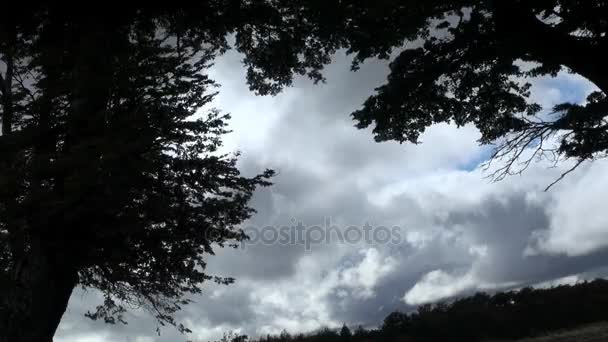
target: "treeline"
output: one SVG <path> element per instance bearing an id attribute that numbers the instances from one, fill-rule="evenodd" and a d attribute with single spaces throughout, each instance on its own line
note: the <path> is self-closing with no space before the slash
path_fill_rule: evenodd
<path id="1" fill-rule="evenodd" d="M 450 302 L 422 305 L 413 313 L 393 312 L 386 317 L 381 327 L 374 329 L 357 328 L 353 331 L 344 325 L 342 329 L 334 330 L 325 328 L 310 334 L 292 335 L 286 332 L 279 335 L 259 338 L 256 342 L 358 342 L 385 341 L 405 341 L 409 342 L 460 341 L 472 342 L 490 339 L 513 339 L 544 334 L 552 331 L 571 328 L 590 323 L 608 320 L 608 280 L 598 279 L 593 281 L 579 283 L 575 285 L 563 285 L 545 289 L 524 288 L 519 290 L 492 294 L 480 293 Z M 222 341 L 229 342 L 243 342 L 250 341 L 246 335 L 226 335 Z"/>

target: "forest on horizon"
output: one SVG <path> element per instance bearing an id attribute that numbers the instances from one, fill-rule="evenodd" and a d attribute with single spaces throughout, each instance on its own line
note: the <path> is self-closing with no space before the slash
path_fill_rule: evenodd
<path id="1" fill-rule="evenodd" d="M 308 333 L 292 334 L 285 329 L 280 335 L 268 335 L 250 339 L 247 335 L 229 332 L 218 342 L 377 342 L 383 341 L 432 342 L 476 342 L 494 340 L 513 340 L 529 337 L 542 336 L 552 332 L 567 330 L 597 322 L 608 322 L 608 280 L 599 278 L 594 280 L 543 288 L 527 287 L 515 290 L 490 294 L 481 292 L 462 298 L 419 306 L 415 311 L 407 313 L 397 311 L 389 314 L 379 328 L 349 327 L 345 325 L 338 329 L 322 328 L 317 331 Z"/>

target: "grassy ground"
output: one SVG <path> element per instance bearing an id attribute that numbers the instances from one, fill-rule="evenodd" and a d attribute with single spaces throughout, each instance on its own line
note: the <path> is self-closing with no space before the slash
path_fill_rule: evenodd
<path id="1" fill-rule="evenodd" d="M 518 340 L 518 342 L 604 342 L 608 341 L 608 323 L 599 323 L 572 330 L 556 333 L 541 337 Z"/>

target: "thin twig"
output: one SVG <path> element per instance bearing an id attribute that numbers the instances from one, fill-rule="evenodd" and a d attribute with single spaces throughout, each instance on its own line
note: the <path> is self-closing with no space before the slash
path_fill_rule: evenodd
<path id="1" fill-rule="evenodd" d="M 584 159 L 580 159 L 573 167 L 563 173 L 554 181 L 546 187 L 544 191 L 546 192 L 547 191 L 554 185 L 560 181 L 567 175 L 576 169 L 581 164 L 586 160 Z"/>

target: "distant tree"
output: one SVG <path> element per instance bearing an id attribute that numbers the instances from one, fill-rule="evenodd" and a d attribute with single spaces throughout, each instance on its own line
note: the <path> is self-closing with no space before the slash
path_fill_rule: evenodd
<path id="1" fill-rule="evenodd" d="M 176 322 L 173 314 L 188 302 L 187 295 L 199 293 L 201 283 L 210 280 L 227 285 L 233 279 L 205 274 L 205 258 L 218 246 L 233 244 L 247 237 L 238 225 L 253 213 L 247 204 L 255 188 L 269 184 L 270 170 L 253 177 L 242 177 L 236 167 L 236 156 L 218 153 L 228 117 L 209 107 L 215 94 L 215 84 L 205 73 L 215 57 L 227 49 L 227 36 L 245 30 L 263 30 L 264 22 L 244 4 L 207 1 L 188 9 L 166 8 L 133 9 L 128 7 L 38 6 L 32 4 L 3 13 L 0 28 L 0 336 L 2 342 L 51 341 L 75 286 L 97 289 L 104 295 L 104 301 L 87 316 L 110 323 L 124 322 L 123 313 L 133 307 L 148 309 L 161 324 L 176 324 L 181 331 L 188 330 Z"/>
<path id="2" fill-rule="evenodd" d="M 336 331 L 335 329 L 331 329 L 327 327 L 322 327 L 322 328 L 310 336 L 309 335 L 309 340 L 312 342 L 330 342 L 337 341 L 340 337 L 340 336 Z"/>
<path id="3" fill-rule="evenodd" d="M 291 340 L 292 338 L 290 333 L 285 329 L 283 329 L 280 334 L 279 338 L 283 341 Z"/>
<path id="4" fill-rule="evenodd" d="M 224 334 L 222 338 L 218 341 L 215 342 L 246 342 L 249 340 L 247 335 L 242 335 L 232 331 L 231 332 L 225 333 Z"/>
<path id="5" fill-rule="evenodd" d="M 352 334 L 350 330 L 344 323 L 340 331 L 340 340 L 343 341 L 350 341 L 352 337 Z"/>
<path id="6" fill-rule="evenodd" d="M 397 334 L 405 331 L 409 328 L 410 324 L 410 317 L 406 313 L 398 312 L 393 312 L 388 315 L 383 321 L 382 330 L 388 333 L 393 334 Z"/>
<path id="7" fill-rule="evenodd" d="M 355 330 L 353 335 L 356 337 L 361 337 L 361 338 L 365 336 L 367 332 L 363 326 L 359 324 Z"/>
<path id="8" fill-rule="evenodd" d="M 354 55 L 353 70 L 369 57 L 388 59 L 395 53 L 387 83 L 379 87 L 360 109 L 352 113 L 358 128 L 372 126 L 376 141 L 395 140 L 401 142 L 419 143 L 420 135 L 431 125 L 443 122 L 459 125 L 473 124 L 481 131 L 480 144 L 497 144 L 492 160 L 503 158 L 504 162 L 494 169 L 494 177 L 498 179 L 523 171 L 536 157 L 546 157 L 556 161 L 569 157 L 575 160 L 573 170 L 584 161 L 605 157 L 608 151 L 608 101 L 606 95 L 608 85 L 608 1 L 522 0 L 383 0 L 375 1 L 303 0 L 284 2 L 284 13 L 292 13 L 259 38 L 271 36 L 271 42 L 244 46 L 251 53 L 245 61 L 249 66 L 248 77 L 253 87 L 262 93 L 276 93 L 282 86 L 291 84 L 291 74 L 307 74 L 316 80 L 323 80 L 320 70 L 337 48 L 345 48 Z M 551 116 L 543 114 L 541 106 L 530 99 L 532 78 L 543 76 L 556 76 L 562 70 L 583 76 L 600 89 L 589 94 L 584 104 L 564 103 L 556 105 Z M 263 61 L 280 58 L 285 61 L 282 65 L 269 64 L 265 67 Z M 265 81 L 271 74 L 283 76 Z"/>

